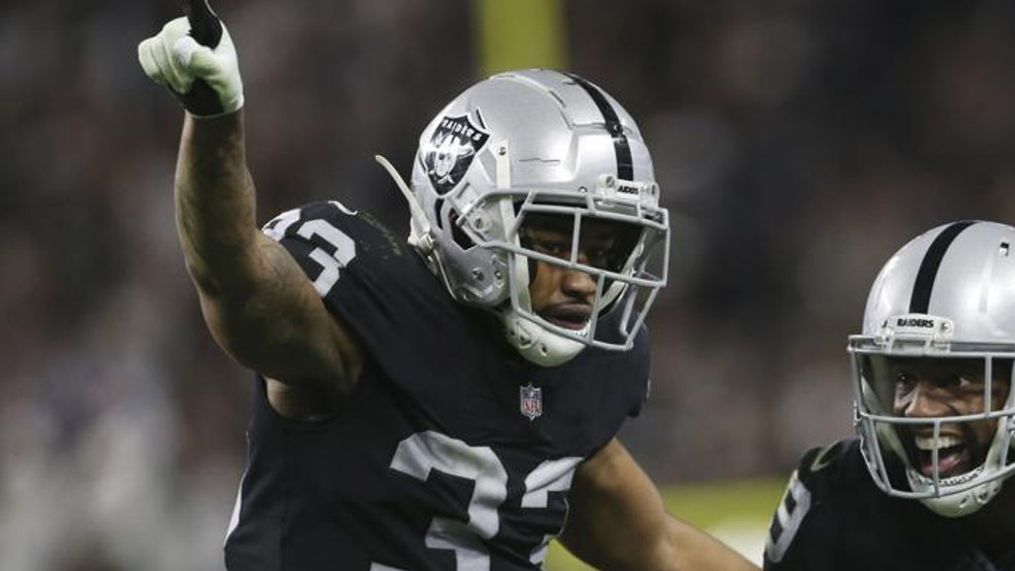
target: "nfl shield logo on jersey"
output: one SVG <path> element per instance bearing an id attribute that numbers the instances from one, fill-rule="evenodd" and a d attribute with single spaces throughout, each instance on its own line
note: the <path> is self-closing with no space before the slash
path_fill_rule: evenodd
<path id="1" fill-rule="evenodd" d="M 542 415 L 543 410 L 542 405 L 541 388 L 533 386 L 531 382 L 528 385 L 520 387 L 520 412 L 531 421 Z"/>
<path id="2" fill-rule="evenodd" d="M 437 193 L 443 195 L 455 187 L 462 179 L 477 154 L 486 143 L 490 135 L 486 130 L 474 124 L 467 115 L 442 118 L 434 132 L 423 154 L 423 161 L 428 176 Z"/>

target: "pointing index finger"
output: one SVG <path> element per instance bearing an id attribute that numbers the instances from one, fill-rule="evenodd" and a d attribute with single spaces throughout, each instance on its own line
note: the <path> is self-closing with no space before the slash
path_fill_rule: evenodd
<path id="1" fill-rule="evenodd" d="M 184 13 L 187 17 L 191 27 L 190 35 L 200 44 L 212 48 L 217 47 L 222 35 L 222 25 L 217 16 L 211 8 L 207 0 L 181 0 L 181 6 Z"/>

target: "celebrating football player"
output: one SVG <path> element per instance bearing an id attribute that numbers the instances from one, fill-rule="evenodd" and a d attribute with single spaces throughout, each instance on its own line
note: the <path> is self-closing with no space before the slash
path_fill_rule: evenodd
<path id="1" fill-rule="evenodd" d="M 236 360 L 255 371 L 256 401 L 249 436 L 249 459 L 224 549 L 229 570 L 500 570 L 540 568 L 550 539 L 558 535 L 569 549 L 593 565 L 614 569 L 748 569 L 754 567 L 718 541 L 665 513 L 658 491 L 614 436 L 626 418 L 638 414 L 648 390 L 648 341 L 643 319 L 665 281 L 669 226 L 645 143 L 631 116 L 601 88 L 575 75 L 539 70 L 505 73 L 480 82 L 451 101 L 423 131 L 408 185 L 388 162 L 379 158 L 409 202 L 411 229 L 407 245 L 370 216 L 335 201 L 317 202 L 283 213 L 256 229 L 254 186 L 245 162 L 243 92 L 233 41 L 201 4 L 138 46 L 142 68 L 156 82 L 170 87 L 186 108 L 175 186 L 179 236 L 207 324 L 217 341 Z"/>
<path id="2" fill-rule="evenodd" d="M 995 571 L 1015 569 L 1015 484 L 1003 485 L 1015 470 L 1015 393 L 1012 389 L 1015 327 L 1015 228 L 1003 224 L 965 221 L 938 227 L 909 242 L 884 265 L 869 294 L 861 334 L 849 337 L 854 383 L 857 438 L 805 454 L 774 517 L 765 556 L 766 570 L 836 569 Z"/>

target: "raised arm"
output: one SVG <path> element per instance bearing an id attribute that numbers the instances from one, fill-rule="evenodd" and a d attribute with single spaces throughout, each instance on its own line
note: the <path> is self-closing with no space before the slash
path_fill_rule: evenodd
<path id="1" fill-rule="evenodd" d="M 612 570 L 667 571 L 685 570 L 706 571 L 711 570 L 740 571 L 757 570 L 756 566 L 714 538 L 665 512 L 662 500 L 656 488 L 622 445 L 615 439 L 578 469 L 569 496 L 569 511 L 568 522 L 561 539 L 564 545 L 577 556 L 598 568 Z"/>
<path id="2" fill-rule="evenodd" d="M 205 320 L 218 343 L 239 362 L 290 388 L 309 389 L 311 402 L 321 396 L 338 398 L 350 390 L 358 376 L 362 356 L 354 338 L 326 309 L 315 288 L 283 246 L 261 234 L 255 223 L 255 187 L 244 160 L 243 111 L 211 119 L 196 119 L 188 114 L 184 124 L 175 184 L 177 226 L 187 265 L 198 291 Z M 274 387 L 277 393 L 285 392 L 285 387 Z"/>
<path id="3" fill-rule="evenodd" d="M 184 17 L 168 23 L 159 34 L 139 45 L 139 55 L 144 71 L 158 83 L 167 85 L 187 107 L 176 172 L 175 189 L 177 227 L 188 270 L 199 294 L 205 320 L 218 343 L 239 362 L 267 376 L 273 404 L 294 416 L 304 417 L 323 412 L 350 390 L 359 374 L 363 354 L 353 336 L 327 310 L 310 281 L 282 246 L 260 233 L 255 222 L 255 188 L 245 160 L 243 98 L 235 52 L 226 30 L 214 50 L 200 45 L 188 34 L 190 26 Z M 196 105 L 191 92 L 203 82 L 219 100 L 210 110 L 206 100 Z"/>

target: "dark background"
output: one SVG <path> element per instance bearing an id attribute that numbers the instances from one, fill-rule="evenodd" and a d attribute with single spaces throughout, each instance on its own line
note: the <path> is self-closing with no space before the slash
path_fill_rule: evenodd
<path id="1" fill-rule="evenodd" d="M 908 239 L 938 224 L 969 217 L 1009 222 L 1015 214 L 1015 169 L 1009 155 L 1015 138 L 1015 4 L 1008 2 L 777 0 L 772 2 L 631 0 L 624 2 L 564 2 L 570 69 L 605 87 L 640 121 L 673 222 L 672 282 L 649 317 L 654 346 L 653 395 L 641 419 L 625 428 L 624 439 L 657 482 L 672 483 L 786 474 L 802 450 L 850 434 L 851 399 L 844 339 L 859 328 L 867 288 L 881 264 Z M 139 70 L 135 45 L 177 14 L 172 1 L 0 2 L 0 349 L 0 568 L 14 570 L 214 569 L 244 461 L 250 375 L 222 354 L 207 333 L 176 242 L 171 192 L 181 110 Z M 246 90 L 250 166 L 259 187 L 259 220 L 314 199 L 334 199 L 374 213 L 404 234 L 409 216 L 403 200 L 371 156 L 383 152 L 407 175 L 418 135 L 433 113 L 479 77 L 472 1 L 219 1 L 216 5 L 237 44 Z"/>

